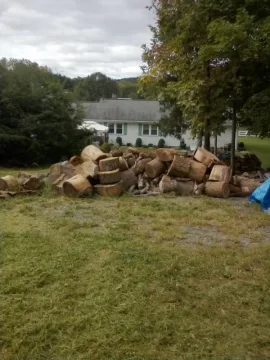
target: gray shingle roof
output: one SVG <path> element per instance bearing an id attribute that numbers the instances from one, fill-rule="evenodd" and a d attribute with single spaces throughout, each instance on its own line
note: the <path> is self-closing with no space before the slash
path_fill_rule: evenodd
<path id="1" fill-rule="evenodd" d="M 99 102 L 83 102 L 82 104 L 85 110 L 85 118 L 95 120 L 104 120 L 102 121 L 111 120 L 116 120 L 128 122 L 137 122 L 141 121 L 154 122 L 158 122 L 161 117 L 160 105 L 158 101 L 138 100 L 114 100 L 106 99 Z"/>

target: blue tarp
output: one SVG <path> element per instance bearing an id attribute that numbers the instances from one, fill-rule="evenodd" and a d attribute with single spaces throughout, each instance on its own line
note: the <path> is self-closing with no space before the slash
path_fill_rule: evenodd
<path id="1" fill-rule="evenodd" d="M 269 211 L 270 205 L 270 178 L 269 178 L 263 183 L 250 195 L 249 200 L 250 203 L 254 202 L 258 202 L 260 203 L 263 210 L 267 212 Z"/>

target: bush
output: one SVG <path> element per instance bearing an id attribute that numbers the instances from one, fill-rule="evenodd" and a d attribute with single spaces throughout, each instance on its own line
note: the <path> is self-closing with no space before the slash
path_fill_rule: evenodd
<path id="1" fill-rule="evenodd" d="M 158 147 L 160 148 L 164 148 L 165 144 L 165 140 L 161 138 L 158 142 Z"/>
<path id="2" fill-rule="evenodd" d="M 186 148 L 186 144 L 184 139 L 181 139 L 180 144 L 180 149 L 185 150 Z"/>
<path id="3" fill-rule="evenodd" d="M 142 145 L 143 148 L 148 148 L 150 146 L 148 145 Z"/>
<path id="4" fill-rule="evenodd" d="M 106 143 L 103 143 L 100 147 L 101 151 L 103 151 L 105 153 L 109 153 L 111 151 L 111 147 L 110 144 Z"/>
<path id="5" fill-rule="evenodd" d="M 126 146 L 128 147 L 132 147 L 133 146 L 132 143 L 127 143 Z"/>
<path id="6" fill-rule="evenodd" d="M 238 145 L 238 150 L 241 151 L 245 151 L 246 150 L 244 142 L 239 142 Z"/>
<path id="7" fill-rule="evenodd" d="M 135 145 L 137 146 L 135 147 L 142 147 L 142 139 L 141 138 L 137 138 L 136 141 Z"/>
<path id="8" fill-rule="evenodd" d="M 122 138 L 121 137 L 117 137 L 116 139 L 116 143 L 120 145 L 118 146 L 122 146 Z"/>
<path id="9" fill-rule="evenodd" d="M 151 147 L 149 148 L 154 147 L 154 145 L 150 143 L 149 145 L 148 143 L 148 147 Z"/>

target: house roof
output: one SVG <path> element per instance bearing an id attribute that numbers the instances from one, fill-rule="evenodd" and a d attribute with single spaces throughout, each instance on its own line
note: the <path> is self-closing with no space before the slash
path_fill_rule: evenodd
<path id="1" fill-rule="evenodd" d="M 82 105 L 85 110 L 85 118 L 90 119 L 96 121 L 103 121 L 110 120 L 130 122 L 146 122 L 158 122 L 161 117 L 160 105 L 158 101 L 138 100 L 132 100 L 106 99 L 99 102 L 83 102 Z"/>

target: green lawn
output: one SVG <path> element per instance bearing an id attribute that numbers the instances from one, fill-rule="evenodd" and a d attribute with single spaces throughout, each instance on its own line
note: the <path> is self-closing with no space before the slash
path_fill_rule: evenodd
<path id="1" fill-rule="evenodd" d="M 125 196 L 118 199 L 96 197 L 92 199 L 78 200 L 48 195 L 4 200 L 0 202 L 1 290 L 0 302 L 1 346 L 0 358 L 4 360 L 119 360 L 242 359 L 270 359 L 270 269 L 269 216 L 262 213 L 257 205 L 248 205 L 246 200 L 218 200 L 209 198 L 181 197 L 136 198 Z"/>
<path id="2" fill-rule="evenodd" d="M 249 152 L 255 153 L 262 162 L 262 167 L 266 168 L 270 167 L 270 138 L 262 139 L 254 137 L 239 137 L 238 142 L 243 141 L 246 147 Z"/>

